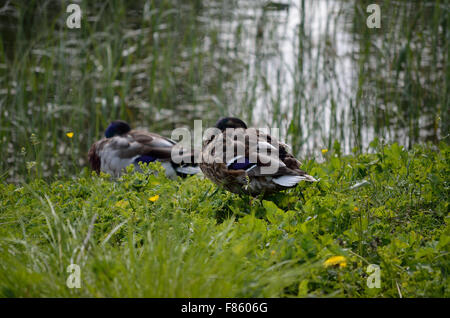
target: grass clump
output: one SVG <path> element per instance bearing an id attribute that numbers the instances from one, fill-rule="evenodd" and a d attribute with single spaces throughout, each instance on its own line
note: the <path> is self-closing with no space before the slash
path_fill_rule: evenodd
<path id="1" fill-rule="evenodd" d="M 302 167 L 321 180 L 317 183 L 300 185 L 296 188 L 264 198 L 250 199 L 219 190 L 210 181 L 197 176 L 172 182 L 161 173 L 155 176 L 144 167 L 145 173 L 130 173 L 115 181 L 106 175 L 94 176 L 86 170 L 75 179 L 50 183 L 37 179 L 19 186 L 2 182 L 0 189 L 0 297 L 303 297 L 307 296 L 348 297 L 449 297 L 449 253 L 450 233 L 448 212 L 450 147 L 443 143 L 438 147 L 421 145 L 407 151 L 396 144 L 386 146 L 373 142 L 373 153 L 343 156 L 337 143 L 334 148 L 323 152 L 324 162 L 308 161 Z M 71 264 L 78 264 L 81 270 L 81 288 L 67 288 L 66 282 L 70 274 L 66 268 Z M 380 288 L 368 288 L 368 264 L 380 265 Z M 152 163 L 150 168 L 162 169 Z"/>

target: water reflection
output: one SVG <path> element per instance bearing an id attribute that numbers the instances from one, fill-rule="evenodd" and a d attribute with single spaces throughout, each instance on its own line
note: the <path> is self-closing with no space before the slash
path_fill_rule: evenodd
<path id="1" fill-rule="evenodd" d="M 304 154 L 313 153 L 318 154 L 320 147 L 330 147 L 335 138 L 342 143 L 344 151 L 348 152 L 354 147 L 366 149 L 370 141 L 377 136 L 409 146 L 413 143 L 428 140 L 437 141 L 442 134 L 434 125 L 426 124 L 438 120 L 435 112 L 440 102 L 446 105 L 446 100 L 435 100 L 436 105 L 406 105 L 406 112 L 417 112 L 418 107 L 420 114 L 408 122 L 402 122 L 403 116 L 398 110 L 404 83 L 399 81 L 408 71 L 395 73 L 392 68 L 396 57 L 400 54 L 397 42 L 406 42 L 402 38 L 403 30 L 391 22 L 395 16 L 398 24 L 403 24 L 408 18 L 410 3 L 395 3 L 395 10 L 384 10 L 384 30 L 368 30 L 365 19 L 369 14 L 364 11 L 365 6 L 342 1 L 298 1 L 290 1 L 288 9 L 276 10 L 265 10 L 263 6 L 256 10 L 249 1 L 239 1 L 239 8 L 252 18 L 245 20 L 246 36 L 256 41 L 245 41 L 243 58 L 251 63 L 239 82 L 238 89 L 243 105 L 248 101 L 254 121 L 262 125 L 278 125 L 293 144 L 294 148 Z M 446 53 L 432 47 L 433 43 L 418 42 L 424 49 L 415 51 L 409 63 L 414 64 L 417 60 L 423 65 L 430 65 L 432 53 L 440 61 L 446 60 Z M 436 73 L 418 72 L 419 84 L 424 85 L 426 76 L 445 78 L 443 68 Z M 415 27 L 425 34 L 430 29 L 425 20 Z M 415 6 L 417 12 L 423 9 L 419 6 Z M 380 82 L 388 83 L 380 88 Z M 434 34 L 438 39 L 443 34 Z M 420 99 L 424 97 L 413 93 Z M 448 12 L 448 6 L 442 9 Z M 411 96 L 406 100 L 411 101 Z"/>

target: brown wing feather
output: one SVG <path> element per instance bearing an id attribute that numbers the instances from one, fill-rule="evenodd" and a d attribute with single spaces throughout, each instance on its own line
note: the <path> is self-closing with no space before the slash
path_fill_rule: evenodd
<path id="1" fill-rule="evenodd" d="M 300 169 L 301 162 L 292 155 L 284 144 L 280 142 L 275 138 L 271 136 L 258 131 L 258 138 L 262 138 L 278 149 L 278 157 L 287 167 L 280 167 L 280 172 L 276 175 L 299 175 L 301 176 L 306 174 L 306 172 Z"/>
<path id="2" fill-rule="evenodd" d="M 149 155 L 161 159 L 170 159 L 171 155 L 171 150 L 174 142 L 169 139 L 153 133 L 142 131 L 133 130 L 128 133 L 125 137 L 130 139 L 130 143 L 129 147 L 123 149 L 120 153 L 120 157 L 132 157 L 138 155 Z M 135 141 L 139 145 L 132 145 Z"/>
<path id="3" fill-rule="evenodd" d="M 170 139 L 154 133 L 143 131 L 137 130 L 133 130 L 128 133 L 133 137 L 133 139 L 136 141 L 143 144 L 148 145 L 154 145 L 155 143 L 163 145 L 167 145 L 167 147 L 170 147 L 176 144 L 175 143 L 174 141 Z"/>
<path id="4" fill-rule="evenodd" d="M 241 147 L 245 147 L 245 155 L 248 159 L 250 156 L 250 148 L 253 147 L 252 151 L 257 151 L 256 156 L 258 167 L 251 170 L 248 175 L 254 177 L 266 175 L 261 172 L 261 167 L 271 165 L 268 161 L 270 155 L 270 160 L 280 161 L 280 165 L 276 173 L 270 175 L 276 177 L 284 175 L 304 175 L 307 173 L 299 168 L 301 164 L 289 151 L 286 146 L 278 141 L 275 137 L 266 134 L 259 130 L 251 128 L 240 131 L 235 129 L 234 133 L 241 134 L 240 140 L 235 140 L 230 143 L 233 137 L 227 135 L 225 130 L 221 135 L 216 136 L 215 141 L 219 138 L 223 138 L 223 162 L 226 162 L 226 151 L 229 150 L 233 151 L 233 156 L 237 156 L 236 148 Z M 256 142 L 264 142 L 268 143 L 278 150 L 278 156 L 274 156 L 274 155 L 269 148 L 267 155 L 258 152 L 258 151 L 254 144 Z M 208 141 L 204 146 L 205 151 L 214 157 L 214 147 L 217 142 L 210 143 Z M 241 170 L 235 171 L 231 170 L 227 170 L 228 173 L 232 175 L 243 172 Z M 234 143 L 234 149 L 226 149 L 231 145 L 232 147 Z M 249 146 L 252 142 L 254 146 Z"/>

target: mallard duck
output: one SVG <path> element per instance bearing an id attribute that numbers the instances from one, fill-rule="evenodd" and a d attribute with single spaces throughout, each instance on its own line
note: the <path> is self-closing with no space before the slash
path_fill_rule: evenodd
<path id="1" fill-rule="evenodd" d="M 206 177 L 231 192 L 240 194 L 244 193 L 254 196 L 261 194 L 267 194 L 296 186 L 302 180 L 313 182 L 317 180 L 300 169 L 300 163 L 289 151 L 288 146 L 280 142 L 275 138 L 254 128 L 248 128 L 245 122 L 238 118 L 226 117 L 219 120 L 216 124 L 217 132 L 203 142 L 200 167 Z M 228 128 L 234 129 L 228 132 Z"/>
<path id="2" fill-rule="evenodd" d="M 109 174 L 115 177 L 119 177 L 125 170 L 126 167 L 133 164 L 138 171 L 140 171 L 139 162 L 147 163 L 159 161 L 165 169 L 166 176 L 173 179 L 177 176 L 183 176 L 192 175 L 200 172 L 198 165 L 194 163 L 193 154 L 186 152 L 176 161 L 182 163 L 176 163 L 171 159 L 172 149 L 176 144 L 173 140 L 164 137 L 157 134 L 140 130 L 131 130 L 129 124 L 124 121 L 117 120 L 110 123 L 105 132 L 105 137 L 93 144 L 90 149 L 88 155 L 90 164 L 93 170 L 98 173 L 101 171 Z"/>

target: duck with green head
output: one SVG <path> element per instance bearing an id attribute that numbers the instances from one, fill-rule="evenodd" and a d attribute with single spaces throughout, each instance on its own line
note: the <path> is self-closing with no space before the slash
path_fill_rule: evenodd
<path id="1" fill-rule="evenodd" d="M 105 137 L 93 144 L 90 149 L 88 155 L 91 168 L 98 173 L 101 171 L 117 177 L 124 173 L 127 166 L 134 165 L 137 170 L 140 170 L 139 163 L 147 163 L 159 161 L 165 169 L 166 176 L 173 179 L 177 176 L 183 176 L 192 175 L 200 172 L 199 167 L 194 162 L 192 152 L 185 152 L 181 159 L 181 163 L 177 163 L 172 160 L 172 148 L 176 145 L 175 141 L 157 134 L 141 130 L 132 130 L 127 122 L 120 120 L 116 120 L 111 122 L 105 131 Z"/>

